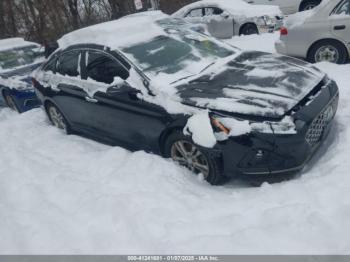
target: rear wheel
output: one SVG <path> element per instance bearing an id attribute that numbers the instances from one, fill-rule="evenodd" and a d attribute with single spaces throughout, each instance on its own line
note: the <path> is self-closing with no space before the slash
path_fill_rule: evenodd
<path id="1" fill-rule="evenodd" d="M 20 112 L 12 96 L 6 91 L 4 91 L 3 95 L 7 105 L 9 108 L 19 113 Z"/>
<path id="2" fill-rule="evenodd" d="M 169 136 L 165 144 L 165 156 L 171 158 L 176 162 L 182 166 L 186 167 L 195 174 L 202 174 L 205 180 L 214 185 L 222 184 L 225 180 L 225 178 L 222 174 L 220 166 L 220 162 L 218 158 L 211 156 L 208 151 L 193 143 L 193 141 L 188 137 L 184 135 L 179 131 L 175 132 Z"/>
<path id="3" fill-rule="evenodd" d="M 337 41 L 331 40 L 325 40 L 320 42 L 319 42 L 312 46 L 309 52 L 307 60 L 312 63 L 323 62 L 328 62 L 340 64 L 344 64 L 346 62 L 348 58 L 348 54 L 346 49 L 343 44 Z"/>
<path id="4" fill-rule="evenodd" d="M 245 24 L 245 26 L 244 24 L 240 30 L 240 35 L 246 35 L 259 34 L 259 31 L 256 25 L 254 24 Z"/>
<path id="5" fill-rule="evenodd" d="M 50 103 L 46 106 L 46 110 L 49 118 L 52 124 L 59 129 L 63 130 L 65 133 L 69 134 L 70 132 L 69 126 L 65 118 L 59 109 L 54 105 Z"/>

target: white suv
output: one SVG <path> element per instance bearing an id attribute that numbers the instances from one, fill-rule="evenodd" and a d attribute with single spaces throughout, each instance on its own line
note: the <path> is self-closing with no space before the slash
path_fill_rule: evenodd
<path id="1" fill-rule="evenodd" d="M 316 6 L 320 4 L 322 0 L 244 0 L 247 2 L 251 4 L 266 5 L 275 5 L 279 6 L 283 13 L 287 15 L 295 13 L 299 11 L 303 11 L 312 9 Z"/>

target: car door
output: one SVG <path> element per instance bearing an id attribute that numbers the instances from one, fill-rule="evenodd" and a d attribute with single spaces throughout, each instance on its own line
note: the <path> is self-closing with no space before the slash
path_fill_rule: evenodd
<path id="1" fill-rule="evenodd" d="M 348 44 L 348 48 L 350 45 L 350 0 L 342 0 L 332 13 L 330 17 L 331 27 L 332 34 L 333 34 L 339 39 L 343 42 Z"/>
<path id="2" fill-rule="evenodd" d="M 133 150 L 139 150 L 154 151 L 158 146 L 159 137 L 169 119 L 168 115 L 163 108 L 145 101 L 141 99 L 141 93 L 138 88 L 130 85 L 127 81 L 129 77 L 129 68 L 115 57 L 102 51 L 91 50 L 87 52 L 85 74 L 88 82 L 94 81 L 94 86 L 99 89 L 92 96 L 92 100 L 86 102 L 90 104 L 87 108 L 92 123 L 92 127 L 97 129 L 109 139 L 114 141 L 118 144 Z"/>
<path id="3" fill-rule="evenodd" d="M 208 6 L 203 9 L 204 10 L 204 14 L 203 19 L 206 23 L 207 24 L 209 33 L 213 36 L 217 38 L 230 38 L 233 36 L 234 32 L 234 21 L 232 16 L 228 13 L 221 9 L 217 7 L 212 7 Z"/>
<path id="4" fill-rule="evenodd" d="M 86 100 L 87 94 L 82 87 L 81 70 L 80 71 L 82 60 L 82 51 L 78 49 L 64 52 L 60 54 L 57 60 L 56 71 L 54 75 L 50 77 L 50 83 L 56 86 L 51 86 L 56 91 L 52 98 L 72 126 L 76 128 L 81 129 L 89 125 L 89 116 L 86 112 Z"/>

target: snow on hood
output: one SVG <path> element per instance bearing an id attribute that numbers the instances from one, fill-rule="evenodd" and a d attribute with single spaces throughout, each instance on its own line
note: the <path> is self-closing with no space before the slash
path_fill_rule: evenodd
<path id="1" fill-rule="evenodd" d="M 108 48 L 117 49 L 121 47 L 143 42 L 164 34 L 164 30 L 154 22 L 168 16 L 160 11 L 148 11 L 123 17 L 117 20 L 99 24 L 74 31 L 63 36 L 58 42 L 60 48 L 63 49 L 69 46 L 79 44 L 96 44 L 110 47 Z"/>
<path id="2" fill-rule="evenodd" d="M 177 86 L 178 94 L 184 103 L 190 105 L 227 112 L 276 118 L 281 118 L 317 86 L 325 76 L 321 71 L 300 60 L 295 59 L 288 57 L 259 52 L 245 52 L 227 64 L 227 67 L 219 72 L 209 72 L 184 84 Z"/>
<path id="3" fill-rule="evenodd" d="M 203 0 L 188 5 L 179 10 L 172 15 L 175 17 L 184 17 L 191 9 L 204 7 L 211 6 L 220 8 L 234 16 L 243 16 L 251 18 L 252 17 L 258 17 L 266 15 L 269 16 L 278 16 L 282 15 L 282 13 L 278 6 L 268 5 L 252 5 L 247 3 L 242 0 Z"/>
<path id="4" fill-rule="evenodd" d="M 26 41 L 22 38 L 7 38 L 9 39 L 4 39 L 0 40 L 0 51 L 3 51 L 11 49 L 23 47 L 33 45 L 35 45 L 39 47 L 40 45 L 36 43 L 32 42 Z"/>

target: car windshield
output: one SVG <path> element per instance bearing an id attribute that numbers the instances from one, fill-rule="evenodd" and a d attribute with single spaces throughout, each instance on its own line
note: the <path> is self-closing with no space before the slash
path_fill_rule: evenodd
<path id="1" fill-rule="evenodd" d="M 191 74 L 197 74 L 204 69 L 219 59 L 227 57 L 235 54 L 235 49 L 220 43 L 208 37 L 190 30 L 172 29 L 165 29 L 166 34 L 157 37 L 147 42 L 141 43 L 122 49 L 123 52 L 146 74 L 158 75 L 159 73 L 171 75 L 173 79 L 187 76 Z"/>
<path id="2" fill-rule="evenodd" d="M 35 45 L 29 45 L 31 46 L 27 46 L 19 48 L 2 51 L 0 51 L 0 69 L 6 70 L 7 69 L 15 68 L 23 66 L 32 64 L 39 58 L 43 56 L 43 52 L 40 47 L 39 47 Z"/>

